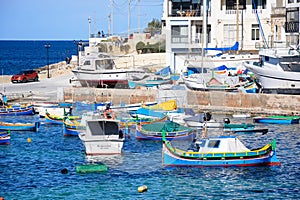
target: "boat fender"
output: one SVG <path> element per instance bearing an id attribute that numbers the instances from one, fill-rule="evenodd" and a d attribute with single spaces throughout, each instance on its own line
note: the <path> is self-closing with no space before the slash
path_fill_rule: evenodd
<path id="1" fill-rule="evenodd" d="M 146 185 L 143 185 L 138 187 L 138 192 L 141 193 L 146 192 L 148 188 L 147 187 Z"/>
<path id="2" fill-rule="evenodd" d="M 229 118 L 225 118 L 223 119 L 225 124 L 230 124 L 230 119 Z"/>

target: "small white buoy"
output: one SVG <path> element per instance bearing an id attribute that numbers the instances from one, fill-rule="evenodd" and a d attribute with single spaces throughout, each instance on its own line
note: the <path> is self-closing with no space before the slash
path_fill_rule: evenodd
<path id="1" fill-rule="evenodd" d="M 29 143 L 31 142 L 31 138 L 29 136 L 27 139 L 28 144 Z"/>
<path id="2" fill-rule="evenodd" d="M 138 192 L 141 193 L 146 192 L 148 188 L 147 187 L 146 185 L 143 185 L 138 187 Z"/>

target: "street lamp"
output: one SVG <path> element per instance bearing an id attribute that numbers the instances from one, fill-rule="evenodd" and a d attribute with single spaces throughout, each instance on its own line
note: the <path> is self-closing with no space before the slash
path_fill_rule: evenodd
<path id="1" fill-rule="evenodd" d="M 50 43 L 48 43 L 43 46 L 46 48 L 47 56 L 47 78 L 50 78 L 49 67 L 49 53 Z"/>

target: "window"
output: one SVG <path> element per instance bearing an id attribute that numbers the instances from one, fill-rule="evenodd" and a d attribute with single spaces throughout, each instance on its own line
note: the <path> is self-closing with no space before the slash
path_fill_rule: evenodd
<path id="1" fill-rule="evenodd" d="M 224 43 L 221 45 L 224 46 L 222 47 L 231 46 L 235 43 L 236 39 L 236 30 L 237 32 L 236 26 L 237 28 L 236 24 L 224 24 Z M 241 41 L 242 30 L 242 26 L 240 24 L 239 27 L 239 35 L 238 33 L 239 40 L 237 41 Z"/>
<path id="2" fill-rule="evenodd" d="M 208 143 L 207 147 L 212 148 L 218 148 L 220 144 L 220 140 L 210 140 Z"/>
<path id="3" fill-rule="evenodd" d="M 236 0 L 227 0 L 226 3 L 226 10 L 234 10 L 238 9 L 236 7 Z M 239 7 L 240 11 L 242 9 L 246 9 L 246 0 L 239 0 Z"/>
<path id="4" fill-rule="evenodd" d="M 266 0 L 254 0 L 254 5 L 252 2 L 252 9 L 266 9 Z"/>
<path id="5" fill-rule="evenodd" d="M 252 26 L 252 30 L 251 37 L 252 35 L 252 40 L 257 40 L 255 41 L 260 40 L 260 36 L 259 25 L 257 24 L 253 24 Z"/>
<path id="6" fill-rule="evenodd" d="M 188 26 L 186 25 L 182 26 L 173 26 L 171 27 L 171 31 L 172 43 L 187 43 L 188 41 Z"/>

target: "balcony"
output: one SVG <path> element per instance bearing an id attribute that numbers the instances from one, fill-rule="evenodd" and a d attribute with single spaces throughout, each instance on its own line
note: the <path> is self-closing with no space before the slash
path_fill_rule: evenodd
<path id="1" fill-rule="evenodd" d="M 285 32 L 288 33 L 299 33 L 299 22 L 292 21 L 290 22 L 285 22 Z"/>
<path id="2" fill-rule="evenodd" d="M 201 10 L 182 10 L 174 9 L 173 11 L 172 9 L 172 14 L 170 15 L 169 13 L 169 17 L 200 17 L 202 14 Z"/>

